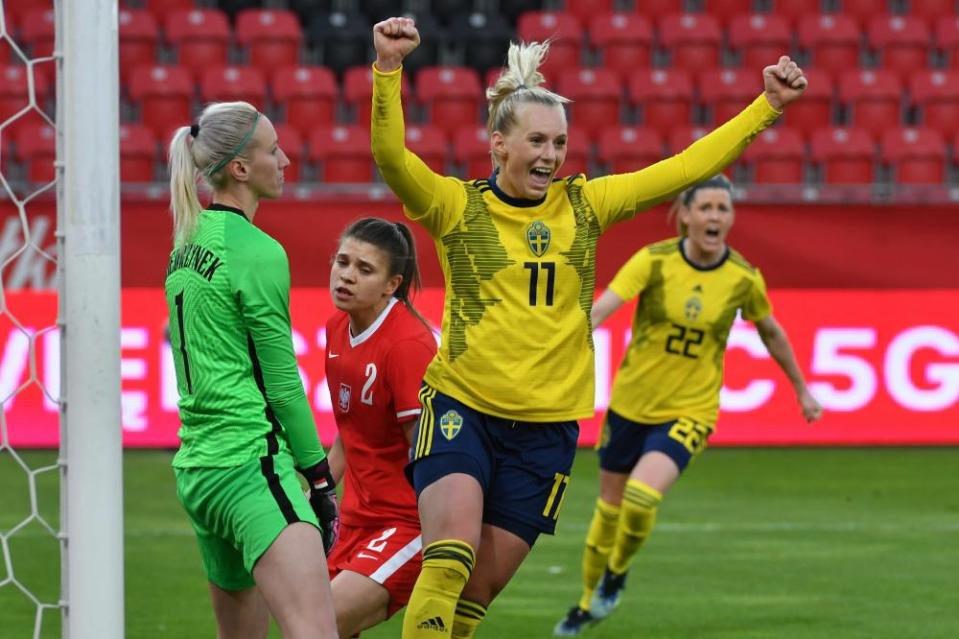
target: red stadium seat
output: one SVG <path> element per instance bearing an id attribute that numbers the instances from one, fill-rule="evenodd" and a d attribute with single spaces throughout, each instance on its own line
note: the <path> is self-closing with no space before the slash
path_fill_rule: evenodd
<path id="1" fill-rule="evenodd" d="M 478 72 L 468 67 L 444 66 L 422 68 L 417 74 L 415 83 L 417 100 L 426 107 L 428 113 L 427 121 L 442 129 L 449 135 L 465 123 L 478 123 L 479 106 L 483 95 Z"/>
<path id="2" fill-rule="evenodd" d="M 605 165 L 610 173 L 624 173 L 638 170 L 655 163 L 663 158 L 663 141 L 658 131 L 649 127 L 614 126 L 605 127 L 600 134 L 598 149 L 598 161 Z"/>
<path id="3" fill-rule="evenodd" d="M 152 13 L 145 10 L 129 9 L 121 9 L 118 14 L 119 28 L 119 46 L 120 78 L 122 83 L 128 83 L 131 71 L 137 67 L 155 63 L 157 42 L 159 36 L 157 23 Z"/>
<path id="4" fill-rule="evenodd" d="M 959 132 L 959 71 L 923 71 L 913 75 L 910 85 L 910 93 L 912 102 L 917 108 L 923 126 L 936 129 L 947 135 Z"/>
<path id="5" fill-rule="evenodd" d="M 888 12 L 891 4 L 890 0 L 839 0 L 837 13 L 845 15 L 854 19 L 860 26 L 864 27 L 877 14 L 881 15 Z"/>
<path id="6" fill-rule="evenodd" d="M 3 12 L 6 17 L 8 30 L 10 30 L 11 21 L 15 25 L 19 24 L 24 14 L 33 9 L 37 6 L 37 0 L 3 0 Z M 48 6 L 52 7 L 52 1 Z"/>
<path id="7" fill-rule="evenodd" d="M 752 102 L 763 90 L 763 81 L 761 75 L 756 69 L 717 69 L 701 73 L 699 77 L 699 94 L 703 104 L 709 109 L 712 117 L 707 120 L 718 126 L 738 114 Z"/>
<path id="8" fill-rule="evenodd" d="M 299 182 L 303 176 L 303 166 L 305 158 L 304 139 L 302 132 L 298 129 L 288 124 L 274 124 L 278 142 L 280 147 L 290 160 L 290 164 L 286 169 L 284 173 L 285 182 L 294 183 Z"/>
<path id="9" fill-rule="evenodd" d="M 27 48 L 31 57 L 47 57 L 53 54 L 55 36 L 55 16 L 52 8 L 36 8 L 24 12 L 20 24 L 20 37 Z"/>
<path id="10" fill-rule="evenodd" d="M 720 20 L 723 24 L 728 24 L 735 15 L 754 13 L 757 4 L 752 0 L 705 0 L 705 6 L 704 11 Z"/>
<path id="11" fill-rule="evenodd" d="M 921 18 L 935 21 L 949 19 L 957 16 L 957 12 L 955 0 L 912 0 L 908 3 L 910 14 Z"/>
<path id="12" fill-rule="evenodd" d="M 569 126 L 568 133 L 567 154 L 564 163 L 556 173 L 556 177 L 565 177 L 588 173 L 591 143 L 591 139 L 588 132 L 575 126 Z"/>
<path id="13" fill-rule="evenodd" d="M 203 73 L 199 87 L 201 100 L 205 102 L 222 101 L 244 101 L 250 103 L 260 111 L 264 111 L 266 99 L 266 84 L 263 74 L 259 69 L 248 66 L 227 66 L 209 68 Z"/>
<path id="14" fill-rule="evenodd" d="M 195 79 L 199 79 L 207 68 L 221 67 L 227 64 L 227 55 L 230 27 L 225 13 L 215 9 L 176 10 L 168 15 L 165 27 L 166 38 L 176 49 L 179 63 L 193 73 Z"/>
<path id="15" fill-rule="evenodd" d="M 675 155 L 681 152 L 693 143 L 709 133 L 711 129 L 706 127 L 698 126 L 681 126 L 673 129 L 670 133 L 667 140 L 668 154 L 670 156 Z"/>
<path id="16" fill-rule="evenodd" d="M 583 37 L 583 30 L 579 21 L 571 14 L 548 11 L 527 11 L 520 16 L 517 25 L 517 34 L 520 39 L 527 42 L 550 40 L 550 48 L 547 58 L 539 69 L 549 81 L 553 76 L 564 68 L 580 66 L 581 48 Z"/>
<path id="17" fill-rule="evenodd" d="M 669 15 L 662 18 L 659 23 L 660 41 L 669 53 L 673 67 L 694 71 L 718 67 L 720 63 L 719 51 L 722 35 L 719 20 L 707 14 L 685 14 Z"/>
<path id="18" fill-rule="evenodd" d="M 589 24 L 589 40 L 601 53 L 604 68 L 618 73 L 624 79 L 635 69 L 650 66 L 650 53 L 653 37 L 652 25 L 645 17 L 634 13 L 610 13 L 596 15 Z"/>
<path id="19" fill-rule="evenodd" d="M 588 69 L 571 69 L 564 70 L 560 75 L 558 85 L 559 93 L 573 101 L 568 107 L 571 124 L 594 135 L 603 127 L 619 122 L 621 102 L 621 84 L 617 75 L 613 72 L 602 68 Z"/>
<path id="20" fill-rule="evenodd" d="M 901 118 L 900 113 L 903 90 L 902 83 L 896 75 L 880 71 L 864 70 L 856 70 L 843 73 L 840 80 L 840 101 L 847 106 L 850 116 L 849 120 L 853 126 L 866 130 L 876 135 L 880 134 L 883 130 L 900 126 Z"/>
<path id="21" fill-rule="evenodd" d="M 194 0 L 141 0 L 140 5 L 142 5 L 154 15 L 160 24 L 165 24 L 167 17 L 173 13 L 179 11 L 188 11 L 197 8 Z"/>
<path id="22" fill-rule="evenodd" d="M 945 173 L 946 146 L 942 134 L 936 130 L 924 128 L 889 129 L 883 133 L 881 140 L 881 160 L 891 168 L 894 182 L 902 184 L 942 184 Z"/>
<path id="23" fill-rule="evenodd" d="M 941 17 L 935 24 L 935 30 L 937 47 L 942 51 L 948 65 L 952 68 L 959 68 L 959 16 Z"/>
<path id="24" fill-rule="evenodd" d="M 789 24 L 785 18 L 775 15 L 754 14 L 736 15 L 731 21 L 728 34 L 730 47 L 740 54 L 742 68 L 760 70 L 766 66 L 778 62 L 780 56 L 790 54 L 791 32 Z"/>
<path id="25" fill-rule="evenodd" d="M 841 128 L 823 128 L 814 132 L 811 143 L 811 159 L 821 167 L 823 183 L 830 184 L 864 184 L 873 182 L 873 162 L 875 146 L 869 132 L 861 129 Z"/>
<path id="26" fill-rule="evenodd" d="M 582 24 L 586 24 L 595 16 L 601 14 L 607 14 L 613 10 L 613 0 L 565 0 L 565 12 L 574 16 Z"/>
<path id="27" fill-rule="evenodd" d="M 684 10 L 684 0 L 636 0 L 634 3 L 634 11 L 651 20 L 657 20 L 662 17 L 671 14 L 682 13 Z"/>
<path id="28" fill-rule="evenodd" d="M 455 161 L 463 167 L 461 173 L 465 179 L 475 179 L 488 177 L 492 171 L 489 137 L 485 126 L 477 126 L 473 127 L 463 127 L 457 130 L 453 139 L 453 154 Z"/>
<path id="29" fill-rule="evenodd" d="M 772 0 L 771 4 L 770 13 L 785 18 L 792 24 L 796 24 L 802 16 L 813 15 L 818 15 L 823 13 L 823 0 Z"/>
<path id="30" fill-rule="evenodd" d="M 354 110 L 356 123 L 369 128 L 372 96 L 373 74 L 370 64 L 348 68 L 343 76 L 343 93 L 344 101 Z M 405 96 L 409 96 L 411 92 L 411 86 L 407 74 L 403 74 L 401 80 L 401 93 Z M 404 100 L 404 112 L 408 106 L 408 101 Z"/>
<path id="31" fill-rule="evenodd" d="M 803 166 L 805 147 L 802 137 L 797 130 L 786 127 L 774 127 L 765 130 L 747 147 L 743 155 L 744 162 L 751 170 L 753 182 L 765 184 L 798 184 L 803 182 Z"/>
<path id="32" fill-rule="evenodd" d="M 841 73 L 859 67 L 859 49 L 860 31 L 854 19 L 844 15 L 807 15 L 799 19 L 799 46 L 809 54 L 811 62 L 808 66 L 827 71 L 836 77 Z"/>
<path id="33" fill-rule="evenodd" d="M 446 174 L 447 143 L 445 132 L 437 127 L 429 126 L 407 125 L 405 129 L 405 143 L 407 148 L 419 157 L 436 173 Z"/>
<path id="34" fill-rule="evenodd" d="M 665 128 L 688 125 L 690 121 L 693 92 L 692 80 L 687 72 L 680 70 L 645 69 L 634 72 L 629 79 L 629 99 L 631 104 L 639 106 L 642 111 L 642 122 L 645 127 Z"/>
<path id="35" fill-rule="evenodd" d="M 28 67 L 20 65 L 0 65 L 0 123 L 5 122 L 11 117 L 30 105 Z M 3 130 L 3 135 L 16 137 L 21 128 L 41 125 L 45 122 L 37 110 L 33 109 L 23 114 L 18 118 L 7 123 Z M 34 90 L 36 98 L 36 107 L 42 110 L 45 105 L 51 89 L 47 77 L 40 69 L 34 67 Z"/>
<path id="36" fill-rule="evenodd" d="M 131 100 L 139 106 L 141 122 L 150 128 L 160 140 L 165 141 L 175 127 L 185 126 L 191 124 L 191 99 L 195 89 L 189 72 L 183 67 L 167 65 L 149 65 L 143 67 L 139 67 L 132 73 L 128 89 Z"/>
<path id="37" fill-rule="evenodd" d="M 121 182 L 153 182 L 155 165 L 157 157 L 157 139 L 151 130 L 143 125 L 131 124 L 122 124 L 119 129 L 120 163 L 119 169 Z"/>
<path id="38" fill-rule="evenodd" d="M 816 128 L 832 125 L 832 117 L 834 93 L 834 82 L 830 74 L 820 70 L 803 68 L 804 73 L 808 81 L 808 87 L 804 92 L 802 98 L 789 105 L 784 114 L 783 119 L 789 126 L 804 130 L 810 131 Z"/>
<path id="39" fill-rule="evenodd" d="M 292 11 L 275 9 L 244 9 L 237 14 L 235 35 L 238 43 L 249 50 L 249 63 L 267 73 L 279 68 L 298 64 L 303 35 L 297 16 Z"/>
<path id="40" fill-rule="evenodd" d="M 309 158 L 320 165 L 318 176 L 321 181 L 331 183 L 366 183 L 371 181 L 372 173 L 372 159 L 370 151 L 370 141 L 369 128 L 356 125 L 321 127 L 314 130 L 309 141 Z"/>
<path id="41" fill-rule="evenodd" d="M 868 23 L 868 37 L 871 48 L 878 54 L 882 68 L 898 73 L 904 79 L 917 71 L 924 69 L 928 66 L 931 33 L 925 21 L 916 17 L 892 15 L 874 16 Z"/>
<path id="42" fill-rule="evenodd" d="M 329 68 L 318 66 L 293 66 L 278 69 L 271 79 L 272 99 L 285 110 L 284 122 L 297 128 L 304 134 L 316 126 L 330 126 L 333 122 L 334 112 L 337 95 L 337 86 L 335 76 Z"/>
<path id="43" fill-rule="evenodd" d="M 48 124 L 43 123 L 21 128 L 15 139 L 17 151 L 17 155 L 26 167 L 27 180 L 35 184 L 42 184 L 55 180 L 56 141 L 56 130 Z"/>

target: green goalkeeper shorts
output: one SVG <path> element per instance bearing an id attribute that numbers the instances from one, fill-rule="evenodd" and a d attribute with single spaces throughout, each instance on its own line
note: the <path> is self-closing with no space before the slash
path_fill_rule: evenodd
<path id="1" fill-rule="evenodd" d="M 290 524 L 301 521 L 319 525 L 295 473 L 292 457 L 287 452 L 255 459 L 240 466 L 228 468 L 176 468 L 177 497 L 189 516 L 197 537 L 206 574 L 211 582 L 225 590 L 243 590 L 255 584 L 252 574 L 254 565 L 284 529 Z"/>

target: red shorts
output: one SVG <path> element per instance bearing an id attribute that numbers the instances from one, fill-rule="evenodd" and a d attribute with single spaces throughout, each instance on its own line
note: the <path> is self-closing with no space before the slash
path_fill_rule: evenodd
<path id="1" fill-rule="evenodd" d="M 332 580 L 340 571 L 348 570 L 368 577 L 386 588 L 390 597 L 388 617 L 405 606 L 408 601 L 420 571 L 422 561 L 420 527 L 406 523 L 400 523 L 390 527 L 356 527 L 341 525 L 337 541 L 327 562 Z"/>

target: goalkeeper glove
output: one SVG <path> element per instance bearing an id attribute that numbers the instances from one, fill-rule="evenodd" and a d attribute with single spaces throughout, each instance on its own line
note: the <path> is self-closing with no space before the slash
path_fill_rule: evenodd
<path id="1" fill-rule="evenodd" d="M 310 487 L 308 495 L 309 502 L 320 524 L 323 541 L 324 550 L 328 555 L 338 536 L 339 528 L 339 514 L 334 482 L 327 458 L 315 465 L 301 471 L 308 482 Z"/>

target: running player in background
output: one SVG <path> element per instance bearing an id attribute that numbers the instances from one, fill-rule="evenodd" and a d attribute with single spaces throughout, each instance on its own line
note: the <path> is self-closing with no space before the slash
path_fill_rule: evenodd
<path id="1" fill-rule="evenodd" d="M 334 605 L 340 637 L 350 637 L 392 616 L 407 603 L 421 565 L 421 539 L 415 494 L 404 476 L 414 424 L 421 412 L 418 395 L 425 369 L 436 352 L 436 340 L 428 324 L 412 306 L 411 295 L 420 285 L 413 235 L 405 225 L 377 218 L 365 218 L 352 223 L 343 233 L 331 267 L 330 292 L 338 311 L 327 321 L 326 373 L 338 434 L 328 456 L 334 479 L 344 478 L 340 536 L 329 558 Z"/>
<path id="2" fill-rule="evenodd" d="M 809 392 L 786 334 L 774 317 L 761 273 L 725 242 L 734 220 L 730 182 L 720 174 L 689 189 L 680 196 L 675 207 L 681 236 L 643 247 L 621 269 L 591 309 L 594 328 L 627 301 L 640 296 L 633 324 L 631 342 L 616 376 L 600 442 L 600 492 L 588 532 L 583 559 L 583 592 L 580 601 L 554 629 L 555 636 L 575 636 L 590 624 L 608 615 L 620 601 L 630 561 L 651 533 L 661 499 L 693 458 L 702 452 L 717 421 L 727 338 L 738 313 L 755 324 L 763 343 L 793 385 L 803 417 L 810 423 L 820 417 L 822 408 Z"/>
<path id="3" fill-rule="evenodd" d="M 271 612 L 287 638 L 337 637 L 325 554 L 335 539 L 337 512 L 333 481 L 298 371 L 292 343 L 289 307 L 290 276 L 287 255 L 279 243 L 252 224 L 261 198 L 277 198 L 282 192 L 284 170 L 289 164 L 269 119 L 245 102 L 209 104 L 193 127 L 180 127 L 169 147 L 171 204 L 174 220 L 174 248 L 169 259 L 165 287 L 178 391 L 181 447 L 173 459 L 178 495 L 197 535 L 220 637 L 260 639 L 267 636 Z M 212 188 L 212 203 L 203 210 L 196 190 L 199 177 Z M 293 470 L 301 471 L 311 486 L 308 500 Z"/>
<path id="4" fill-rule="evenodd" d="M 566 99 L 541 87 L 544 78 L 537 70 L 549 47 L 545 44 L 510 45 L 507 68 L 487 94 L 490 108 L 488 127 L 495 170 L 489 178 L 467 182 L 437 175 L 404 146 L 404 125 L 400 91 L 403 58 L 419 45 L 419 33 L 410 18 L 392 18 L 374 25 L 375 64 L 371 135 L 374 158 L 387 183 L 403 203 L 405 215 L 423 225 L 434 239 L 447 283 L 440 350 L 426 371 L 421 397 L 423 413 L 417 427 L 409 473 L 417 493 L 423 537 L 423 565 L 404 617 L 403 639 L 473 636 L 491 601 L 504 588 L 541 533 L 552 534 L 561 508 L 579 433 L 576 420 L 593 415 L 593 350 L 590 320 L 595 274 L 595 251 L 600 233 L 724 168 L 806 88 L 803 72 L 786 57 L 763 71 L 766 91 L 739 115 L 677 156 L 638 172 L 587 180 L 583 175 L 555 180 L 567 150 Z"/>

